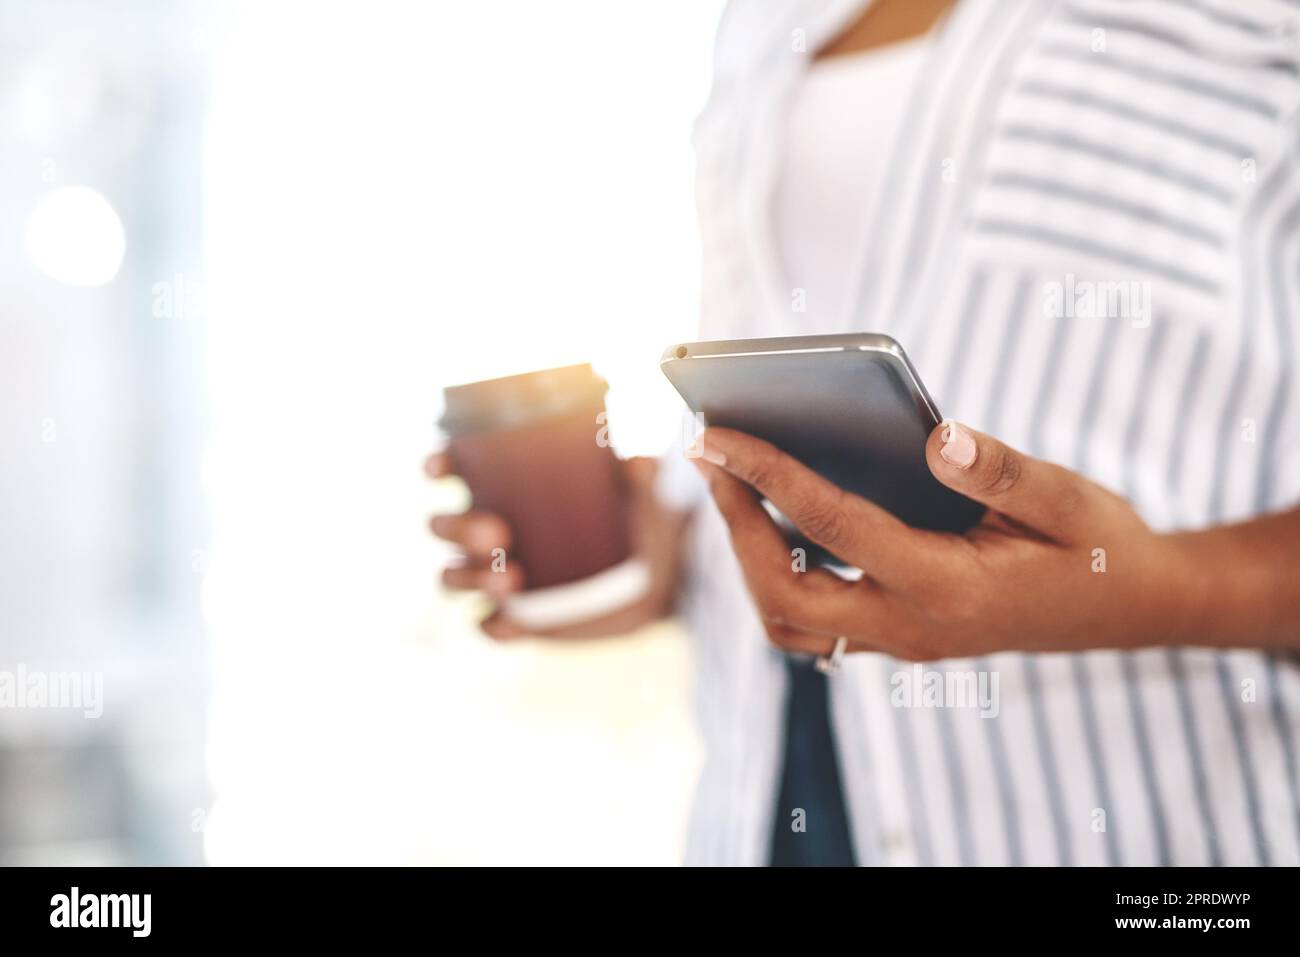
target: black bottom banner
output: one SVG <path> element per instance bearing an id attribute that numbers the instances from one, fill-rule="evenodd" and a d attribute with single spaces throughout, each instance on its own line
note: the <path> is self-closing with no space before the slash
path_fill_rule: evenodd
<path id="1" fill-rule="evenodd" d="M 1292 934 L 1297 920 L 1296 871 L 1247 869 L 734 870 L 634 871 L 469 869 L 38 869 L 4 870 L 0 912 L 6 944 L 47 943 L 71 937 L 80 945 L 169 943 L 234 944 L 404 940 L 432 929 L 480 935 L 498 944 L 514 935 L 540 944 L 539 933 L 571 936 L 625 926 L 639 943 L 662 934 L 666 942 L 683 944 L 696 927 L 720 944 L 797 928 L 833 928 L 836 936 L 860 934 L 863 948 L 879 945 L 882 933 L 912 938 L 918 946 L 952 939 L 978 946 L 1000 941 L 1056 943 L 1101 938 L 1184 945 L 1194 938 L 1230 947 L 1260 935 Z"/>

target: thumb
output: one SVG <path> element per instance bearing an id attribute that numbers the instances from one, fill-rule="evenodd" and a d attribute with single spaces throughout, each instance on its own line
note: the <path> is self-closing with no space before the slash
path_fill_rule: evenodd
<path id="1" fill-rule="evenodd" d="M 947 419 L 932 431 L 926 446 L 927 463 L 935 477 L 946 486 L 1054 540 L 1066 542 L 1075 540 L 1087 526 L 1094 506 L 1093 485 L 1077 473 L 1016 451 L 994 438 Z"/>

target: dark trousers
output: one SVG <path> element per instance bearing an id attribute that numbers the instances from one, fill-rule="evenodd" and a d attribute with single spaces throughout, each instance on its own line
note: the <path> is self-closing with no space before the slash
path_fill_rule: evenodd
<path id="1" fill-rule="evenodd" d="M 829 712 L 828 677 L 817 671 L 811 660 L 785 657 L 789 690 L 786 705 L 783 767 L 772 837 L 771 866 L 854 866 L 855 860 Z"/>

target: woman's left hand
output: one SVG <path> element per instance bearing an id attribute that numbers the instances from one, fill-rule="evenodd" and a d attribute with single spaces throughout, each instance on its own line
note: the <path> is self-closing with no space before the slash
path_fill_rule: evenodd
<path id="1" fill-rule="evenodd" d="M 750 591 L 772 642 L 787 650 L 826 655 L 842 636 L 851 651 L 877 651 L 914 661 L 970 656 L 1006 650 L 1044 651 L 1168 644 L 1190 634 L 1205 576 L 1174 539 L 1152 532 L 1125 500 L 1072 471 L 1016 452 L 992 437 L 946 422 L 931 433 L 925 450 L 929 467 L 939 481 L 989 508 L 979 525 L 962 535 L 914 529 L 864 498 L 844 491 L 766 442 L 736 431 L 712 427 L 703 433 L 699 466 L 726 521 Z M 860 580 L 848 581 L 823 568 L 804 569 L 761 503 L 764 496 L 810 539 L 864 572 Z"/>

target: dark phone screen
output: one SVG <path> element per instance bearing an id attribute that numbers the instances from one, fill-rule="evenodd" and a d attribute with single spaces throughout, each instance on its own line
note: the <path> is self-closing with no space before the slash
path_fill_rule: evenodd
<path id="1" fill-rule="evenodd" d="M 912 389 L 901 361 L 889 353 L 849 349 L 823 352 L 774 352 L 751 355 L 702 356 L 667 362 L 663 368 L 672 383 L 707 424 L 741 430 L 768 441 L 843 488 L 875 502 L 909 524 L 924 529 L 963 532 L 979 521 L 984 507 L 942 485 L 932 476 L 925 459 L 925 443 L 937 421 L 922 399 Z"/>

